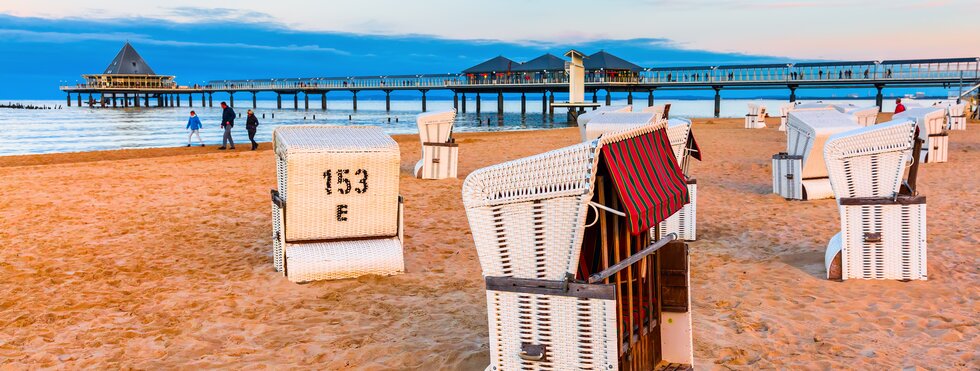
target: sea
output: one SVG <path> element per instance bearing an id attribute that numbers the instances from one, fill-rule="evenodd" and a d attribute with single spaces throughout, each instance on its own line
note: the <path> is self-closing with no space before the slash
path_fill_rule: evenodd
<path id="1" fill-rule="evenodd" d="M 185 128 L 190 110 L 195 110 L 204 125 L 201 135 L 206 145 L 220 145 L 222 134 L 219 124 L 221 112 L 216 98 L 214 108 L 199 107 L 199 99 L 193 108 L 185 106 L 168 108 L 97 108 L 66 106 L 66 100 L 0 100 L 0 104 L 17 104 L 56 107 L 60 109 L 37 110 L 0 108 L 0 155 L 16 155 L 180 146 L 187 145 L 188 132 Z M 262 142 L 270 142 L 272 132 L 276 127 L 286 125 L 377 125 L 392 135 L 417 133 L 415 118 L 421 111 L 421 100 L 392 100 L 391 112 L 386 112 L 384 100 L 358 100 L 358 110 L 354 111 L 349 100 L 330 100 L 326 111 L 320 110 L 320 103 L 317 99 L 310 102 L 310 109 L 306 110 L 302 101 L 298 110 L 292 108 L 292 101 L 283 100 L 283 109 L 277 109 L 275 100 L 259 100 L 254 110 L 261 123 L 255 140 Z M 467 101 L 468 113 L 459 113 L 454 128 L 455 132 L 485 132 L 550 129 L 576 126 L 567 121 L 566 109 L 556 107 L 554 116 L 541 113 L 541 100 L 528 97 L 526 114 L 520 114 L 520 99 L 505 100 L 503 115 L 496 114 L 496 99 L 483 99 L 481 115 L 475 112 L 476 102 L 471 99 Z M 711 98 L 685 100 L 657 99 L 656 104 L 671 103 L 670 117 L 704 118 L 713 116 L 714 102 Z M 772 113 L 787 100 L 763 99 L 722 99 L 721 117 L 733 118 L 745 116 L 748 103 L 765 104 Z M 248 141 L 244 123 L 245 111 L 251 108 L 251 100 L 239 101 L 234 109 L 242 116 L 233 129 L 233 137 L 240 146 Z M 427 106 L 429 112 L 452 109 L 453 103 L 450 99 L 428 99 Z M 872 106 L 874 99 L 819 99 L 823 102 Z M 919 105 L 929 105 L 940 100 L 921 99 L 916 101 Z M 895 102 L 887 100 L 883 111 L 892 112 Z M 627 105 L 626 99 L 614 99 L 611 105 Z M 639 106 L 647 103 L 645 97 L 639 97 L 633 102 Z M 804 103 L 818 100 L 799 99 Z"/>

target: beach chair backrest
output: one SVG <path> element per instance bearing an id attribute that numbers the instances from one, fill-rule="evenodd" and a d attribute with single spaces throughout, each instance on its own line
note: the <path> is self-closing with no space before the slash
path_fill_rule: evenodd
<path id="1" fill-rule="evenodd" d="M 948 113 L 950 117 L 959 117 L 963 115 L 964 115 L 966 108 L 967 104 L 965 103 L 961 103 L 959 104 L 953 104 L 948 107 Z"/>
<path id="2" fill-rule="evenodd" d="M 429 142 L 434 143 L 445 143 L 449 142 L 451 137 L 456 114 L 455 110 L 427 113 L 419 114 L 416 119 L 421 142 L 425 143 Z"/>
<path id="3" fill-rule="evenodd" d="M 880 109 L 878 106 L 871 106 L 862 108 L 858 107 L 848 112 L 855 120 L 860 126 L 869 126 L 877 124 L 877 117 L 879 113 Z"/>
<path id="4" fill-rule="evenodd" d="M 799 104 L 792 110 L 797 111 L 826 110 L 836 110 L 834 106 L 830 104 L 822 103 L 802 103 L 804 104 Z"/>
<path id="5" fill-rule="evenodd" d="M 585 141 L 592 140 L 599 138 L 602 134 L 613 133 L 628 130 L 641 126 L 648 125 L 656 125 L 658 129 L 666 126 L 666 121 L 658 119 L 658 115 L 654 113 L 634 112 L 608 112 L 592 119 L 586 127 Z"/>
<path id="6" fill-rule="evenodd" d="M 945 109 L 938 107 L 917 107 L 910 108 L 903 112 L 893 116 L 893 119 L 906 118 L 914 120 L 919 128 L 919 137 L 926 140 L 930 134 L 942 134 L 945 130 L 945 122 L 946 114 Z"/>
<path id="7" fill-rule="evenodd" d="M 754 116 L 758 115 L 759 107 L 760 106 L 754 103 L 749 103 L 747 104 L 748 110 L 748 116 Z"/>
<path id="8" fill-rule="evenodd" d="M 692 122 L 686 119 L 676 118 L 667 120 L 667 131 L 671 146 L 679 165 L 683 163 L 688 155 L 687 150 L 687 143 L 691 130 Z"/>
<path id="9" fill-rule="evenodd" d="M 823 157 L 823 147 L 829 136 L 841 132 L 855 129 L 859 127 L 850 117 L 831 108 L 826 109 L 808 110 L 794 110 L 789 113 L 787 124 L 787 154 L 802 156 L 802 179 L 822 178 L 828 176 Z"/>
<path id="10" fill-rule="evenodd" d="M 915 124 L 912 120 L 901 118 L 884 123 L 835 134 L 828 139 L 823 152 L 832 187 L 837 199 L 851 197 L 892 197 L 899 193 L 906 165 L 912 154 Z"/>

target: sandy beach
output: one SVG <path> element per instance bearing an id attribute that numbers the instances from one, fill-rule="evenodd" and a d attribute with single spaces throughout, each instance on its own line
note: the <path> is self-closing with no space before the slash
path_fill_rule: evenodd
<path id="1" fill-rule="evenodd" d="M 420 152 L 417 135 L 395 136 L 401 148 L 401 193 L 405 197 L 406 275 L 296 285 L 272 270 L 269 190 L 275 187 L 274 155 L 267 142 L 257 151 L 216 151 L 214 146 L 0 157 L 0 314 L 0 369 L 48 368 L 235 369 L 359 369 L 482 370 L 489 362 L 484 283 L 460 197 L 462 178 L 478 168 L 576 143 L 577 128 L 540 131 L 457 134 L 460 150 L 459 180 L 423 181 L 409 176 Z M 791 368 L 796 369 L 980 369 L 980 175 L 980 124 L 971 121 L 967 131 L 951 131 L 948 163 L 922 165 L 918 188 L 928 199 L 928 281 L 826 281 L 823 264 L 825 245 L 840 228 L 835 200 L 791 202 L 771 193 L 770 157 L 785 148 L 785 134 L 776 130 L 778 119 L 772 118 L 767 129 L 743 130 L 741 119 L 697 119 L 693 127 L 706 159 L 691 166 L 698 183 L 698 238 L 690 245 L 696 368 L 705 369 Z"/>

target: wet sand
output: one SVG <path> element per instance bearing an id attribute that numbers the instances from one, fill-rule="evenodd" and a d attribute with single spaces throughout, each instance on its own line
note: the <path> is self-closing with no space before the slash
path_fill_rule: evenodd
<path id="1" fill-rule="evenodd" d="M 269 190 L 275 186 L 274 159 L 267 142 L 257 151 L 216 151 L 214 146 L 0 157 L 0 312 L 0 368 L 262 368 L 482 370 L 489 361 L 485 297 L 481 272 L 460 197 L 461 180 L 474 169 L 576 143 L 577 128 L 544 131 L 457 134 L 460 150 L 459 180 L 423 181 L 409 176 L 420 151 L 416 136 L 395 136 L 402 149 L 401 193 L 406 197 L 406 275 L 296 285 L 272 271 Z M 823 256 L 827 241 L 840 229 L 834 200 L 791 202 L 771 193 L 770 156 L 785 148 L 785 137 L 771 118 L 767 129 L 746 130 L 739 119 L 698 119 L 693 126 L 706 160 L 691 166 L 699 185 L 698 241 L 691 244 L 695 355 L 698 368 L 765 368 L 850 369 L 918 367 L 929 369 L 980 369 L 980 248 L 980 176 L 980 125 L 971 121 L 967 131 L 951 132 L 948 164 L 923 164 L 918 187 L 928 198 L 928 282 L 864 281 L 831 282 L 824 279 Z"/>

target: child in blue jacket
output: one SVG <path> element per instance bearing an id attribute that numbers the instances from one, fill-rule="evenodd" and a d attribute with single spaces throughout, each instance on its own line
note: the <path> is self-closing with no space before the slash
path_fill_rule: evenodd
<path id="1" fill-rule="evenodd" d="M 201 147 L 205 146 L 200 136 L 199 131 L 203 126 L 199 118 L 194 111 L 190 111 L 190 116 L 186 128 L 191 131 L 188 137 L 188 142 L 187 147 L 191 147 L 191 140 L 192 136 L 196 135 Z"/>

